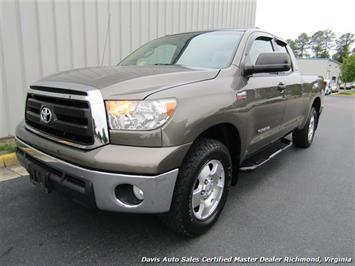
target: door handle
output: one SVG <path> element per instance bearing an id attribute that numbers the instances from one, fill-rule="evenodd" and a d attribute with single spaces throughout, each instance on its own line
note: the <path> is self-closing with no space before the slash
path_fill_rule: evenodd
<path id="1" fill-rule="evenodd" d="M 285 88 L 286 90 L 286 85 L 284 83 L 280 82 L 277 87 L 277 88 L 280 92 L 284 92 Z"/>

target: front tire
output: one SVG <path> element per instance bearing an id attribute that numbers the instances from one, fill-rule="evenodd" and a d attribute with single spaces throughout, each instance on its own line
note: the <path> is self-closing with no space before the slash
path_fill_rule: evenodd
<path id="1" fill-rule="evenodd" d="M 300 130 L 298 130 L 294 131 L 292 135 L 293 141 L 294 146 L 297 147 L 301 148 L 305 148 L 309 147 L 312 143 L 314 138 L 315 131 L 317 127 L 318 119 L 318 114 L 315 108 L 313 107 L 312 107 L 309 118 L 308 118 L 307 122 L 304 127 Z"/>
<path id="2" fill-rule="evenodd" d="M 224 206 L 226 200 L 232 177 L 232 163 L 230 153 L 224 144 L 216 140 L 212 139 L 203 138 L 198 140 L 191 148 L 181 168 L 176 183 L 172 203 L 169 213 L 161 215 L 163 223 L 178 234 L 190 237 L 200 235 L 207 231 L 217 220 Z"/>

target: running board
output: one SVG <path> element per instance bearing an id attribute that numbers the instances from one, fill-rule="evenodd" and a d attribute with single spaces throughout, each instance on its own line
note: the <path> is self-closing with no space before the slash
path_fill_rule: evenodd
<path id="1" fill-rule="evenodd" d="M 241 171 L 250 171 L 254 170 L 267 162 L 278 154 L 290 147 L 293 144 L 290 140 L 283 138 L 278 141 L 272 144 L 271 144 L 262 150 L 258 153 L 246 159 L 242 164 L 240 168 Z"/>

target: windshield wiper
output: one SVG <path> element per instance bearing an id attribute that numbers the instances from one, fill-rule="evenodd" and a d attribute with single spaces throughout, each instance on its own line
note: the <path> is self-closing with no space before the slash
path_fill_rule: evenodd
<path id="1" fill-rule="evenodd" d="M 176 64 L 166 63 L 156 63 L 154 64 L 152 65 L 174 65 Z"/>

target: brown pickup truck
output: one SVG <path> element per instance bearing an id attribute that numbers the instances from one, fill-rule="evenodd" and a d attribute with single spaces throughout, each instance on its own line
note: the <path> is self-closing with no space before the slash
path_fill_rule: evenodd
<path id="1" fill-rule="evenodd" d="M 323 80 L 319 77 L 301 75 L 290 47 L 280 38 L 257 29 L 235 29 L 184 33 L 166 36 L 152 41 L 138 49 L 115 66 L 86 68 L 67 71 L 49 76 L 31 85 L 28 89 L 24 121 L 18 125 L 16 133 L 18 147 L 17 154 L 19 160 L 29 172 L 31 181 L 46 191 L 60 191 L 81 202 L 102 210 L 139 213 L 158 213 L 164 223 L 178 233 L 190 236 L 198 235 L 208 230 L 218 218 L 226 201 L 229 187 L 236 184 L 239 170 L 253 170 L 292 144 L 301 148 L 309 147 L 313 140 L 323 105 Z M 284 137 L 292 133 L 292 141 Z"/>

